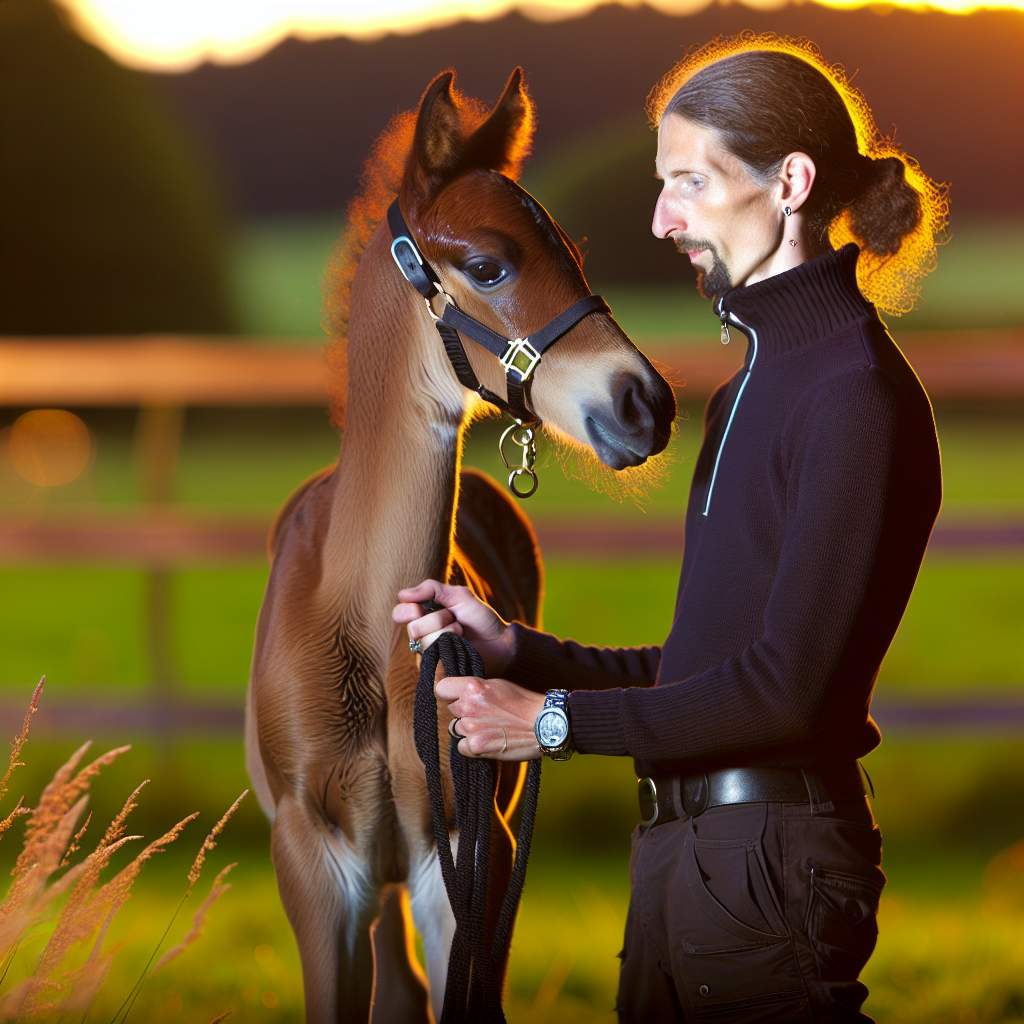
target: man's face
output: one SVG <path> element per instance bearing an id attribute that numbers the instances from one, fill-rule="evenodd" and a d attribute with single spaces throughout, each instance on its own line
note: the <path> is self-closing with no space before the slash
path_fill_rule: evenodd
<path id="1" fill-rule="evenodd" d="M 671 238 L 679 251 L 687 255 L 698 274 L 698 288 L 708 299 L 756 278 L 779 244 L 779 205 L 771 190 L 760 186 L 741 162 L 725 149 L 714 130 L 700 126 L 676 114 L 667 114 L 659 126 L 655 176 L 664 183 L 653 216 L 652 230 L 657 238 Z"/>

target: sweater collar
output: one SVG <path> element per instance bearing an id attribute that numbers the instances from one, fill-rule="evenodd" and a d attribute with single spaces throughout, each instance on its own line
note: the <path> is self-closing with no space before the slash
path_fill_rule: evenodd
<path id="1" fill-rule="evenodd" d="M 852 242 L 836 250 L 831 250 L 788 270 L 750 285 L 732 288 L 715 302 L 714 309 L 719 318 L 725 315 L 730 326 L 738 327 L 747 334 L 755 332 L 759 358 L 769 358 L 802 348 L 831 335 L 846 324 L 874 313 L 874 306 L 864 298 L 857 284 L 856 267 L 860 248 Z"/>

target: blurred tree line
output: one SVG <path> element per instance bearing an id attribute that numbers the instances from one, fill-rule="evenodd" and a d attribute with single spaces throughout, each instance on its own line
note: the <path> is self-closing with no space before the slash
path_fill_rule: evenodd
<path id="1" fill-rule="evenodd" d="M 51 0 L 4 0 L 0 5 L 0 52 L 3 56 L 3 87 L 0 94 L 0 334 L 134 333 L 167 331 L 229 333 L 238 328 L 230 287 L 227 222 L 217 185 L 197 145 L 143 75 L 124 68 L 79 36 L 68 13 Z"/>

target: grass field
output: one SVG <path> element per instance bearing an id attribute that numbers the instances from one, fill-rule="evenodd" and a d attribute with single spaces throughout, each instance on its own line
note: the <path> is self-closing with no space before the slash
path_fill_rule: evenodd
<path id="1" fill-rule="evenodd" d="M 329 255 L 342 229 L 341 222 L 316 219 L 272 222 L 245 227 L 236 240 L 235 282 L 244 333 L 311 339 L 321 337 L 320 284 Z M 924 282 L 920 301 L 913 314 L 891 321 L 893 332 L 925 329 L 999 327 L 1024 324 L 1024 292 L 1018 287 L 1024 263 L 1024 226 L 1020 223 L 960 224 L 954 216 L 950 242 L 941 248 L 937 269 Z M 717 320 L 688 283 L 677 290 L 623 288 L 604 282 L 592 282 L 612 307 L 621 326 L 642 345 L 644 337 L 684 337 L 717 339 Z M 666 259 L 679 258 L 667 252 Z"/>
<path id="2" fill-rule="evenodd" d="M 140 570 L 90 566 L 3 567 L 0 571 L 0 619 L 8 627 L 0 687 L 20 691 L 45 670 L 52 695 L 85 685 L 120 692 L 142 689 L 151 672 L 144 640 L 144 575 Z M 884 665 L 876 693 L 884 697 L 1019 692 L 1024 656 L 1024 638 L 1015 625 L 1024 587 L 1021 553 L 1010 551 L 965 556 L 932 551 L 927 558 L 910 606 Z M 206 414 L 190 421 L 180 469 L 180 503 L 196 510 L 268 517 L 296 482 L 332 457 L 336 442 L 328 428 L 303 415 L 272 433 L 256 432 L 247 418 L 219 421 Z M 587 642 L 634 644 L 660 642 L 666 632 L 679 568 L 673 558 L 600 559 L 548 556 L 545 628 Z M 174 632 L 179 684 L 193 694 L 239 695 L 246 679 L 253 626 L 267 572 L 258 562 L 247 566 L 183 568 L 173 579 Z M 939 412 L 946 484 L 942 521 L 1021 519 L 1024 509 L 1021 432 L 1013 420 L 944 419 Z M 138 502 L 129 438 L 111 431 L 98 435 L 98 456 L 92 473 L 62 494 L 31 492 L 0 462 L 0 504 L 22 513 L 39 498 L 38 511 L 56 513 L 85 505 L 106 510 L 124 509 Z M 538 519 L 621 517 L 639 523 L 641 514 L 630 503 L 618 504 L 565 477 L 551 465 L 528 511 Z M 684 427 L 677 438 L 673 475 L 647 506 L 649 520 L 678 522 L 696 447 L 696 431 Z M 493 426 L 486 423 L 471 440 L 466 460 L 494 471 Z"/>
<path id="3" fill-rule="evenodd" d="M 339 440 L 324 411 L 196 410 L 189 411 L 177 474 L 175 500 L 182 507 L 230 516 L 269 516 L 304 478 L 338 458 Z M 935 411 L 943 464 L 943 520 L 1009 521 L 1024 516 L 1024 421 L 1010 408 L 965 411 L 939 406 Z M 548 520 L 581 517 L 635 520 L 640 512 L 653 519 L 678 519 L 685 503 L 700 441 L 704 398 L 683 396 L 676 433 L 664 457 L 668 467 L 663 483 L 640 502 L 614 499 L 563 472 L 550 441 L 542 436 L 538 454 L 541 488 L 524 506 L 531 518 Z M 139 503 L 141 496 L 130 421 L 99 420 L 83 411 L 96 433 L 95 457 L 90 472 L 71 484 L 47 490 L 32 487 L 14 473 L 3 451 L 2 430 L 14 416 L 0 412 L 0 514 L 50 514 L 89 508 L 114 511 Z M 464 461 L 501 480 L 501 464 L 497 454 L 498 419 L 478 423 L 468 436 Z"/>
<path id="4" fill-rule="evenodd" d="M 144 644 L 144 576 L 141 570 L 95 566 L 0 566 L 0 620 L 8 624 L 10 639 L 0 663 L 0 686 L 23 686 L 45 670 L 53 692 L 81 685 L 137 688 L 151 675 Z M 928 694 L 1016 689 L 1024 676 L 1024 634 L 1016 627 L 1018 610 L 1024 603 L 1024 553 L 1011 551 L 968 554 L 929 552 L 907 613 L 881 674 L 879 694 Z M 268 520 L 299 480 L 336 457 L 337 439 L 321 414 L 282 416 L 273 432 L 256 415 L 203 412 L 189 418 L 179 469 L 178 500 L 185 509 Z M 547 555 L 546 627 L 585 641 L 630 644 L 661 642 L 668 628 L 679 568 L 675 558 L 590 559 Z M 185 567 L 174 576 L 175 633 L 181 683 L 194 692 L 235 692 L 246 679 L 252 631 L 267 571 L 258 561 L 250 566 Z M 1024 520 L 1024 429 L 1014 418 L 967 418 L 939 409 L 938 418 L 944 465 L 944 501 L 940 523 L 1018 521 Z M 650 495 L 643 512 L 631 501 L 615 501 L 564 475 L 549 449 L 542 446 L 540 490 L 525 508 L 533 519 L 568 522 L 612 518 L 642 530 L 644 523 L 680 523 L 699 438 L 696 412 L 681 427 L 671 447 L 671 471 L 662 488 Z M 124 511 L 139 502 L 130 435 L 121 430 L 99 431 L 93 471 L 75 484 L 46 493 L 30 488 L 0 458 L 0 509 L 9 513 L 71 514 L 84 506 L 100 512 Z M 467 445 L 467 462 L 496 475 L 495 423 L 479 424 Z M 214 608 L 217 642 L 210 642 Z"/>
<path id="5" fill-rule="evenodd" d="M 879 794 L 874 806 L 885 835 L 885 867 L 889 877 L 880 915 L 881 939 L 864 977 L 872 993 L 866 1008 L 880 1021 L 915 1024 L 1020 1020 L 1024 972 L 1016 933 L 1022 902 L 1014 881 L 991 876 L 992 857 L 1024 838 L 1024 824 L 1006 809 L 1016 806 L 1024 775 L 1016 733 L 911 735 L 891 730 L 866 761 Z M 546 770 L 535 851 L 516 938 L 508 995 L 510 1021 L 610 1021 L 625 904 L 627 836 L 635 818 L 634 787 L 628 764 L 617 759 L 583 758 Z M 297 955 L 268 864 L 266 825 L 250 797 L 217 852 L 215 867 L 239 859 L 231 890 L 214 910 L 200 943 L 147 982 L 138 1006 L 138 1020 L 205 1020 L 232 1008 L 234 1020 L 299 1021 L 301 1000 Z M 144 578 L 134 569 L 53 566 L 0 571 L 0 618 L 6 628 L 3 691 L 13 701 L 42 670 L 49 674 L 46 702 L 54 703 L 86 686 L 127 695 L 140 692 L 151 673 L 143 638 Z M 878 684 L 877 695 L 928 697 L 1019 692 L 1024 653 L 1015 613 L 1024 603 L 1021 554 L 951 555 L 931 553 Z M 301 477 L 333 456 L 333 436 L 304 417 L 270 434 L 206 413 L 191 420 L 180 471 L 181 500 L 193 509 L 266 516 Z M 663 639 L 679 566 L 661 559 L 547 558 L 546 628 L 587 641 L 630 644 Z M 267 570 L 254 566 L 185 568 L 174 576 L 175 641 L 181 685 L 192 696 L 242 701 L 255 616 Z M 194 841 L 247 782 L 238 740 L 193 738 L 166 746 L 143 741 L 109 773 L 94 802 L 98 820 L 105 821 L 140 777 L 154 779 L 136 816 L 138 829 L 149 836 L 196 807 L 204 811 Z M 945 517 L 1019 520 L 1024 511 L 1021 476 L 1005 470 L 1022 456 L 1014 422 L 952 418 L 940 424 L 946 472 Z M 108 1020 L 134 981 L 182 890 L 187 861 L 181 851 L 148 868 L 112 939 L 126 945 L 90 1019 Z M 64 510 L 90 502 L 100 509 L 121 510 L 137 502 L 129 439 L 118 432 L 101 433 L 95 472 Z M 642 517 L 638 509 L 595 494 L 549 467 L 532 513 L 539 517 Z M 651 522 L 680 514 L 695 442 L 683 427 L 674 473 L 645 513 Z M 15 791 L 33 794 L 72 744 L 40 737 L 33 745 Z M 492 438 L 482 429 L 469 448 L 469 460 L 493 469 Z M 42 936 L 22 947 L 11 977 L 30 970 Z M 96 738 L 106 745 L 133 739 L 110 731 Z M 189 907 L 168 942 L 187 930 Z M 8 508 L 26 508 L 7 491 Z M 61 513 L 59 498 L 42 510 Z"/>
<path id="6" fill-rule="evenodd" d="M 1024 1003 L 1024 964 L 1016 938 L 1020 908 L 1001 905 L 989 893 L 979 901 L 922 899 L 897 894 L 891 881 L 879 913 L 879 947 L 861 978 L 871 991 L 864 1009 L 885 1024 L 954 1024 L 1019 1021 Z M 533 1024 L 611 1022 L 621 936 L 628 890 L 622 862 L 542 863 L 539 856 L 533 866 L 515 935 L 506 1005 L 509 1021 Z M 301 980 L 297 956 L 270 871 L 242 863 L 232 876 L 233 888 L 212 911 L 204 936 L 178 960 L 147 981 L 132 1018 L 141 1021 L 210 1021 L 215 1014 L 231 1009 L 233 1021 L 301 1022 Z M 108 1021 L 137 976 L 181 892 L 185 863 L 175 872 L 167 864 L 136 892 L 112 938 L 127 943 L 88 1020 Z M 20 955 L 30 965 L 35 950 L 28 945 Z M 189 921 L 182 918 L 174 938 L 180 938 Z"/>
<path id="7" fill-rule="evenodd" d="M 3 689 L 23 688 L 45 670 L 52 693 L 72 693 L 83 685 L 118 692 L 142 690 L 151 673 L 145 646 L 143 572 L 130 569 L 49 567 L 0 569 L 0 615 L 10 638 L 3 656 Z M 1024 557 L 994 555 L 976 559 L 929 556 L 877 685 L 876 696 L 946 696 L 1020 692 L 1024 651 L 1024 638 L 1017 627 L 1019 610 L 1024 604 Z M 584 642 L 626 645 L 661 642 L 668 631 L 679 569 L 665 560 L 645 557 L 594 562 L 571 558 L 548 558 L 545 627 Z M 182 569 L 173 579 L 175 649 L 181 686 L 193 695 L 241 693 L 247 676 L 252 634 L 266 576 L 264 567 L 231 567 Z"/>
<path id="8" fill-rule="evenodd" d="M 934 763 L 938 752 L 945 768 L 928 779 L 933 794 L 953 782 L 950 753 L 978 757 L 995 770 L 1013 753 L 1013 741 L 962 741 L 889 743 L 869 758 L 878 793 L 874 808 L 886 838 L 883 863 L 888 879 L 879 914 L 880 943 L 862 978 L 872 991 L 865 1009 L 886 1024 L 954 1024 L 1019 1020 L 1024 998 L 1024 953 L 1017 937 L 1024 896 L 1019 876 L 996 862 L 1006 837 L 966 835 L 974 822 L 960 811 L 960 835 L 950 827 L 948 842 L 907 835 L 906 786 L 901 794 L 901 775 L 908 764 Z M 590 759 L 589 785 L 580 787 L 582 762 L 546 768 L 533 855 L 513 947 L 507 1005 L 511 1022 L 611 1021 L 619 949 L 628 893 L 626 874 L 633 782 L 614 759 Z M 230 890 L 210 913 L 203 935 L 178 961 L 147 979 L 133 1018 L 148 1021 L 205 1021 L 229 1009 L 234 1020 L 301 1021 L 301 984 L 296 951 L 268 863 L 265 828 L 250 798 L 209 859 L 207 879 L 229 862 L 238 861 Z M 241 782 L 240 750 L 222 743 L 219 755 L 199 743 L 186 750 L 177 764 L 133 751 L 94 786 L 100 823 L 142 775 L 155 777 L 141 803 L 159 808 L 160 822 L 143 813 L 134 826 L 149 835 L 190 809 L 190 798 L 215 807 L 170 851 L 149 865 L 107 939 L 118 950 L 114 970 L 87 1019 L 107 1021 L 136 980 L 183 892 L 188 865 L 201 836 Z M 46 938 L 45 928 L 22 942 L 10 972 L 9 985 L 31 970 Z M 56 764 L 55 747 L 32 745 L 25 785 Z M 202 885 L 179 917 L 163 949 L 183 938 L 203 891 Z M 8 863 L 13 851 L 5 843 L 2 861 Z M 954 784 L 950 815 L 958 810 Z M 205 776 L 206 790 L 192 789 Z"/>
<path id="9" fill-rule="evenodd" d="M 879 1021 L 895 1024 L 993 1024 L 1024 1019 L 1024 948 L 1018 938 L 1024 898 L 1020 869 L 999 869 L 993 858 L 1024 839 L 1019 797 L 1024 781 L 1019 734 L 1011 728 L 978 734 L 962 731 L 921 735 L 892 728 L 866 762 L 875 784 L 889 882 L 882 899 L 879 946 L 863 977 L 872 993 L 865 1008 Z M 533 859 L 515 942 L 508 999 L 510 1021 L 610 1021 L 626 900 L 628 835 L 636 816 L 631 767 L 622 759 L 578 758 L 568 765 L 547 765 Z M 44 707 L 90 691 L 136 699 L 153 675 L 145 640 L 145 575 L 139 570 L 96 565 L 16 566 L 0 566 L 0 694 L 7 704 L 22 704 L 41 672 L 48 676 Z M 268 864 L 266 825 L 251 796 L 225 834 L 211 867 L 238 860 L 232 889 L 214 909 L 204 935 L 179 961 L 148 981 L 132 1020 L 204 1022 L 229 1009 L 235 1021 L 298 1022 L 301 1000 L 297 955 Z M 1024 551 L 958 553 L 931 551 L 877 684 L 876 696 L 921 699 L 1020 695 L 1023 682 Z M 149 837 L 193 809 L 203 811 L 191 845 L 148 865 L 110 940 L 125 946 L 89 1020 L 108 1020 L 132 984 L 183 890 L 189 860 L 204 831 L 247 783 L 239 739 L 195 736 L 163 743 L 143 740 L 93 788 L 97 821 L 105 822 L 140 778 L 153 779 L 134 820 Z M 192 511 L 266 520 L 304 476 L 335 458 L 338 444 L 324 413 L 248 414 L 211 411 L 189 413 L 177 484 L 179 504 Z M 266 567 L 257 563 L 222 567 L 188 565 L 173 575 L 173 635 L 178 683 L 191 698 L 241 702 Z M 545 628 L 589 643 L 660 643 L 667 630 L 680 566 L 662 557 L 591 559 L 548 554 Z M 238 283 L 249 333 L 294 336 L 300 344 L 318 344 L 319 274 L 337 229 L 319 222 L 251 228 L 240 242 Z M 1024 422 L 1014 410 L 993 414 L 937 409 L 944 464 L 943 522 L 1024 522 Z M 920 317 L 895 326 L 973 327 L 1024 320 L 1024 295 L 1017 287 L 1024 228 L 977 227 L 955 234 L 925 292 Z M 122 417 L 95 419 L 97 450 L 91 471 L 74 485 L 44 493 L 23 483 L 0 456 L 0 515 L 113 513 L 136 509 L 141 499 L 130 431 Z M 565 478 L 550 453 L 541 454 L 542 487 L 527 509 L 538 520 L 614 519 L 633 526 L 680 521 L 700 435 L 701 403 L 686 402 L 666 482 L 639 510 Z M 706 309 L 684 295 L 608 291 L 621 321 L 638 339 L 714 330 Z M 35 735 L 1 816 L 22 792 L 30 802 L 79 738 Z M 468 444 L 467 461 L 497 476 L 494 424 L 480 424 Z M 24 941 L 8 983 L 31 968 L 45 935 Z M 11 864 L 20 835 L 17 828 L 0 842 L 0 867 Z M 104 746 L 138 739 L 109 729 L 95 737 Z M 187 930 L 190 906 L 178 921 L 171 943 Z"/>

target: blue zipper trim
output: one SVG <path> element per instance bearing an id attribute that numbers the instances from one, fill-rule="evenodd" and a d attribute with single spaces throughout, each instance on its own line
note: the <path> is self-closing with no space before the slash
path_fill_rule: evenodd
<path id="1" fill-rule="evenodd" d="M 747 333 L 753 344 L 752 354 L 744 377 L 735 399 L 719 445 L 707 494 L 705 506 L 701 514 L 706 518 L 709 513 L 711 499 L 723 450 L 739 404 L 750 377 L 752 369 L 757 357 L 758 345 L 756 331 L 744 324 L 733 314 L 726 314 L 729 321 Z M 724 306 L 720 300 L 718 309 L 720 316 Z"/>

